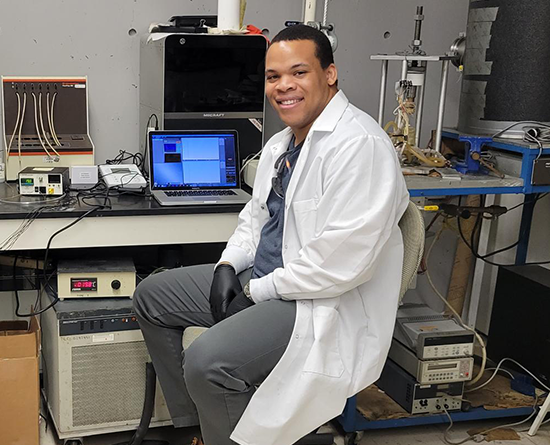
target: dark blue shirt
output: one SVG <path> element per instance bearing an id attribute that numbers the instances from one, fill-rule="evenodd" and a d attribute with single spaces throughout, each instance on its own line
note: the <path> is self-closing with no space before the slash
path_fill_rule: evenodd
<path id="1" fill-rule="evenodd" d="M 255 257 L 252 278 L 260 278 L 274 271 L 276 268 L 283 267 L 282 246 L 285 202 L 284 198 L 295 165 L 298 159 L 303 143 L 295 147 L 295 140 L 293 136 L 286 152 L 286 157 L 281 161 L 285 164 L 282 173 L 282 180 L 283 198 L 279 197 L 272 188 L 267 200 L 267 206 L 271 217 L 262 229 L 260 239 Z"/>

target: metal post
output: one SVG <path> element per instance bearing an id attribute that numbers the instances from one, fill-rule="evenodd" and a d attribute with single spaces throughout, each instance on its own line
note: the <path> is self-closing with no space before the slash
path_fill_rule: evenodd
<path id="1" fill-rule="evenodd" d="M 421 34 L 421 29 L 423 17 L 421 17 L 423 13 L 423 6 L 417 6 L 415 20 L 415 26 L 414 39 L 416 40 L 420 40 Z"/>
<path id="2" fill-rule="evenodd" d="M 443 60 L 441 79 L 440 95 L 438 112 L 438 116 L 435 141 L 434 147 L 437 152 L 441 151 L 442 130 L 443 124 L 444 112 L 446 96 L 446 92 L 448 76 L 450 60 L 446 59 L 448 60 Z"/>
<path id="3" fill-rule="evenodd" d="M 528 194 L 524 196 L 524 204 L 520 223 L 519 238 L 520 242 L 518 245 L 516 252 L 515 265 L 522 265 L 526 263 L 529 242 L 534 210 L 536 202 L 536 194 Z"/>
<path id="4" fill-rule="evenodd" d="M 427 64 L 428 63 L 424 62 L 424 69 L 422 86 L 420 88 L 420 94 L 416 96 L 418 97 L 418 102 L 416 118 L 415 127 L 416 127 L 415 140 L 415 146 L 418 147 L 420 146 L 421 130 L 422 124 L 423 110 L 425 91 L 426 82 L 427 76 Z"/>
<path id="5" fill-rule="evenodd" d="M 408 68 L 408 62 L 406 58 L 406 56 L 402 63 L 402 67 L 401 76 L 400 80 L 405 81 L 407 80 Z M 401 128 L 402 120 L 400 114 L 398 114 L 398 118 L 396 123 L 398 128 Z"/>
<path id="6" fill-rule="evenodd" d="M 304 0 L 304 10 L 303 23 L 314 22 L 315 20 L 316 10 L 316 6 L 317 0 Z"/>
<path id="7" fill-rule="evenodd" d="M 389 62 L 388 60 L 383 60 L 382 62 L 381 81 L 379 102 L 378 121 L 379 125 L 383 127 L 384 123 L 385 99 L 387 83 L 388 66 Z"/>
<path id="8" fill-rule="evenodd" d="M 401 79 L 399 80 L 405 80 L 407 79 L 408 67 L 408 62 L 405 57 L 402 63 Z"/>

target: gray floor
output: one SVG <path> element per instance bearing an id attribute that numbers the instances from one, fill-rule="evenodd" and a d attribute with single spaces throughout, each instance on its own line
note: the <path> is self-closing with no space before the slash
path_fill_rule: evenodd
<path id="1" fill-rule="evenodd" d="M 413 444 L 436 445 L 446 444 L 443 437 L 447 425 L 432 425 L 371 431 L 366 431 L 359 445 L 409 445 Z M 190 445 L 193 437 L 198 433 L 198 429 L 194 428 L 180 429 L 176 430 L 170 426 L 151 430 L 147 437 L 149 439 L 160 439 L 169 441 L 170 445 Z M 493 444 L 550 445 L 550 424 L 543 425 L 535 437 L 529 437 L 525 431 L 529 428 L 530 422 L 515 428 L 520 431 L 521 441 L 497 441 Z M 490 428 L 503 424 L 506 420 L 501 419 L 494 421 L 462 422 L 455 425 L 452 430 L 449 437 L 453 441 L 458 441 L 467 437 L 466 431 L 473 428 Z M 129 440 L 131 433 L 118 433 L 113 434 L 89 437 L 84 440 L 84 445 L 112 445 Z M 63 442 L 56 439 L 51 427 L 45 432 L 43 423 L 41 433 L 41 445 L 62 445 Z M 335 445 L 344 445 L 343 437 L 337 437 Z M 469 444 L 476 444 L 470 440 Z"/>

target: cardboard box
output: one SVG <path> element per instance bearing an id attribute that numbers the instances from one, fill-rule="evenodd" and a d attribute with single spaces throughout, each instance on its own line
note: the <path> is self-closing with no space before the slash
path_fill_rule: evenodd
<path id="1" fill-rule="evenodd" d="M 39 382 L 39 357 L 40 332 L 37 320 L 34 316 L 29 323 L 25 321 L 0 321 L 0 445 L 39 445 L 39 405 L 40 401 Z"/>

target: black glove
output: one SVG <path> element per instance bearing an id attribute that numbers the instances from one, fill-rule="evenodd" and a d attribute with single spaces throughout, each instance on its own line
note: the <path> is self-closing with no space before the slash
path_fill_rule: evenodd
<path id="1" fill-rule="evenodd" d="M 214 271 L 213 280 L 210 292 L 210 304 L 213 315 L 216 322 L 223 320 L 226 316 L 227 309 L 230 302 L 242 291 L 242 287 L 236 273 L 234 268 L 228 264 L 220 264 Z"/>
<path id="2" fill-rule="evenodd" d="M 232 300 L 227 309 L 226 318 L 227 318 L 245 309 L 254 305 L 255 303 L 244 294 L 244 292 L 241 292 Z"/>

